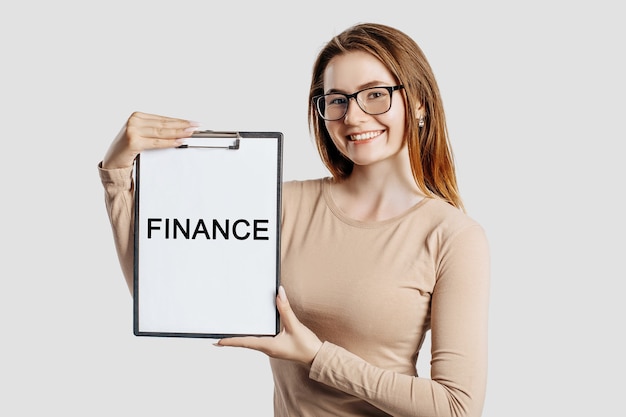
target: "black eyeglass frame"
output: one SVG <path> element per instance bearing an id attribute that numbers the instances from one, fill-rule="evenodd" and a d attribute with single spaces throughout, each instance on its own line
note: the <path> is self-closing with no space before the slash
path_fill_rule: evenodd
<path id="1" fill-rule="evenodd" d="M 318 95 L 312 98 L 313 103 L 318 115 L 325 121 L 336 121 L 342 119 L 347 113 L 349 102 L 352 97 L 355 101 L 360 109 L 367 114 L 372 115 L 378 115 L 383 114 L 387 112 L 391 109 L 392 103 L 393 92 L 404 88 L 404 85 L 396 85 L 394 86 L 377 86 L 365 88 L 351 94 L 337 93 L 333 93 Z M 371 113 L 364 109 L 359 102 L 357 95 L 364 91 L 381 88 L 388 90 L 390 98 L 389 107 L 385 111 L 377 113 Z M 319 105 L 319 100 L 329 95 L 341 95 L 346 97 L 346 103 L 348 103 L 345 108 L 344 112 L 341 117 L 329 119 L 323 116 L 320 110 Z"/>

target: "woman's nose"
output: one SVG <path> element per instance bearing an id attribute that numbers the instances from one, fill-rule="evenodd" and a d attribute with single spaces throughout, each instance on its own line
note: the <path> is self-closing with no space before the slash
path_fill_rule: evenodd
<path id="1" fill-rule="evenodd" d="M 344 117 L 344 124 L 353 124 L 357 123 L 362 120 L 368 116 L 361 108 L 355 97 L 351 97 L 347 102 L 347 106 L 346 113 Z"/>

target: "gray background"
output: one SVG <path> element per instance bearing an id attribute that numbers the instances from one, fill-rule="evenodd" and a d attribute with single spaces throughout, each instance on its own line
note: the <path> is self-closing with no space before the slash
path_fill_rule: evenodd
<path id="1" fill-rule="evenodd" d="M 132 305 L 117 262 L 96 166 L 128 115 L 136 110 L 198 120 L 208 128 L 282 131 L 285 135 L 285 179 L 325 176 L 307 129 L 306 104 L 311 67 L 318 49 L 331 37 L 353 23 L 372 21 L 393 25 L 414 37 L 429 57 L 443 93 L 462 194 L 470 214 L 485 226 L 492 246 L 493 268 L 490 314 L 490 366 L 484 417 L 614 415 L 624 387 L 624 305 L 621 290 L 624 277 L 623 156 L 625 96 L 624 25 L 618 2 L 527 1 L 523 2 L 403 2 L 393 1 L 243 2 L 141 1 L 87 2 L 65 1 L 4 2 L 0 8 L 0 97 L 2 178 L 0 328 L 2 332 L 0 363 L 0 414 L 10 416 L 186 415 L 271 416 L 272 380 L 267 359 L 258 352 L 213 347 L 208 340 L 141 338 L 132 335 Z"/>

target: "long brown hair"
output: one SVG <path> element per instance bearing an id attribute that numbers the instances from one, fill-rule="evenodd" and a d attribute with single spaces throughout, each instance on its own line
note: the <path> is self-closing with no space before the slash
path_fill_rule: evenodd
<path id="1" fill-rule="evenodd" d="M 321 50 L 314 64 L 310 89 L 308 114 L 309 127 L 314 135 L 317 147 L 323 162 L 335 179 L 343 179 L 349 176 L 354 166 L 352 162 L 339 152 L 332 141 L 323 121 L 318 114 L 312 100 L 314 96 L 323 94 L 324 72 L 330 60 L 335 56 L 353 51 L 363 51 L 371 54 L 382 62 L 404 88 L 406 105 L 406 124 L 405 128 L 409 155 L 413 176 L 418 186 L 426 195 L 439 197 L 456 207 L 465 210 L 458 190 L 453 155 L 448 136 L 446 121 L 439 89 L 430 65 L 420 47 L 406 34 L 394 28 L 380 24 L 364 23 L 350 27 L 329 41 Z M 420 103 L 424 106 L 424 126 L 420 127 L 415 113 Z"/>

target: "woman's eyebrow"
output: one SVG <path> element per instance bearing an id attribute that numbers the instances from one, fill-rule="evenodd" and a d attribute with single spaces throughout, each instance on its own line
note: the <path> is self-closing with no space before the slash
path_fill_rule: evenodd
<path id="1" fill-rule="evenodd" d="M 384 81 L 374 80 L 358 86 L 356 91 L 359 91 L 367 88 L 374 87 L 392 85 L 388 81 Z M 326 91 L 325 94 L 339 93 L 344 94 L 352 94 L 350 93 L 349 93 L 344 90 L 332 88 Z"/>

